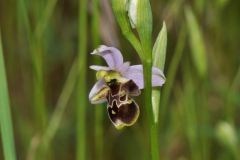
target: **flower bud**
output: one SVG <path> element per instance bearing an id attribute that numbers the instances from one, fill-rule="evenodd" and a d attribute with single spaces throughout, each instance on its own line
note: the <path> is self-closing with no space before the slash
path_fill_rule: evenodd
<path id="1" fill-rule="evenodd" d="M 137 20 L 137 12 L 138 0 L 129 0 L 128 4 L 127 5 L 127 9 L 129 18 L 132 28 L 136 28 Z"/>
<path id="2" fill-rule="evenodd" d="M 236 132 L 233 126 L 227 122 L 220 122 L 217 126 L 216 130 L 216 134 L 218 139 L 220 142 L 231 150 L 234 150 L 236 148 L 237 144 L 237 139 Z"/>

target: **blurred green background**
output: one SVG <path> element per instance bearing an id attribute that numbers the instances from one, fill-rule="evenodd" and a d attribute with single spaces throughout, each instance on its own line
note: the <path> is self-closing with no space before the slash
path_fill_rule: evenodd
<path id="1" fill-rule="evenodd" d="M 136 98 L 141 110 L 141 114 L 137 123 L 133 126 L 120 131 L 116 130 L 108 118 L 105 104 L 96 107 L 88 102 L 87 97 L 89 92 L 95 81 L 95 73 L 87 67 L 92 64 L 101 63 L 99 58 L 94 58 L 88 54 L 100 44 L 117 47 L 122 51 L 125 60 L 130 61 L 132 65 L 141 63 L 139 58 L 129 43 L 122 35 L 115 21 L 109 0 L 90 1 L 78 0 L 0 0 L 0 26 L 9 93 L 15 140 L 17 159 L 29 160 L 34 159 L 76 159 L 77 153 L 84 151 L 76 147 L 79 134 L 85 133 L 86 151 L 85 159 L 134 160 L 148 159 L 149 150 L 146 135 L 146 118 L 145 111 L 141 96 Z M 240 159 L 240 71 L 240 1 L 236 0 L 151 0 L 153 15 L 153 40 L 155 40 L 162 25 L 162 21 L 165 21 L 168 31 L 168 40 L 165 71 L 167 80 L 162 89 L 159 125 L 160 158 L 164 160 L 223 160 Z M 86 88 L 77 87 L 76 60 L 83 61 L 76 56 L 87 53 L 85 64 L 86 68 L 80 65 L 80 69 L 83 73 L 79 78 Z M 86 118 L 83 127 L 78 126 L 81 117 Z M 0 160 L 4 159 L 2 146 L 0 146 Z M 79 107 L 86 109 L 79 114 Z M 87 18 L 83 19 L 85 14 Z"/>

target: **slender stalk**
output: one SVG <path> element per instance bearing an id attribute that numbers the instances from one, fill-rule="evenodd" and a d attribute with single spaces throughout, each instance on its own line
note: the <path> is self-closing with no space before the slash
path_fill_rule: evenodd
<path id="1" fill-rule="evenodd" d="M 9 96 L 8 91 L 7 80 L 5 71 L 5 67 L 3 53 L 2 43 L 1 36 L 1 31 L 0 34 L 0 89 L 1 87 L 0 94 L 0 123 L 2 140 L 4 156 L 6 160 L 14 160 L 16 159 L 16 155 L 14 142 L 13 129 L 12 123 L 11 112 L 9 101 Z"/>
<path id="2" fill-rule="evenodd" d="M 99 11 L 99 0 L 92 0 L 92 9 L 93 7 L 92 16 L 91 28 L 92 38 L 92 43 L 93 47 L 97 47 L 98 46 L 100 42 L 99 29 L 100 22 L 99 17 L 100 19 L 99 14 L 100 14 Z"/>
<path id="3" fill-rule="evenodd" d="M 197 116 L 196 105 L 196 98 L 194 93 L 196 92 L 194 86 L 193 80 L 191 75 L 190 68 L 189 59 L 186 58 L 183 68 L 183 76 L 185 85 L 184 88 L 184 99 L 183 106 L 184 112 L 183 112 L 185 120 L 186 127 L 185 132 L 186 130 L 186 135 L 188 139 L 188 142 L 190 147 L 191 159 L 197 160 L 201 160 L 202 158 L 201 147 L 201 143 L 199 140 L 200 137 L 199 132 L 200 134 Z"/>
<path id="4" fill-rule="evenodd" d="M 48 0 L 47 3 L 43 13 L 38 21 L 36 28 L 33 33 L 31 38 L 32 38 L 31 44 L 29 45 L 33 46 L 31 50 L 32 50 L 32 55 L 34 71 L 35 76 L 34 77 L 34 100 L 35 112 L 37 120 L 40 126 L 41 130 L 45 128 L 47 119 L 46 112 L 46 106 L 44 90 L 43 68 L 44 64 L 43 59 L 44 55 L 43 54 L 43 44 L 42 46 L 43 39 L 43 35 L 47 25 L 52 15 L 57 2 L 57 0 Z"/>
<path id="5" fill-rule="evenodd" d="M 159 143 L 158 138 L 158 123 L 153 122 L 152 126 L 151 127 L 151 150 L 152 150 L 151 152 L 152 156 L 152 160 L 159 160 L 159 145 L 158 141 Z"/>
<path id="6" fill-rule="evenodd" d="M 199 127 L 199 130 L 201 142 L 202 156 L 201 158 L 206 160 L 210 159 L 209 156 L 209 149 L 211 146 L 211 144 L 209 140 L 210 139 L 207 134 L 205 128 L 210 128 L 209 121 L 210 121 L 209 110 L 208 103 L 207 105 L 208 99 L 208 95 L 209 91 L 207 87 L 208 83 L 208 79 L 207 78 L 203 78 L 202 80 L 201 78 L 201 83 L 199 86 L 199 90 L 198 88 L 199 94 L 198 98 L 199 98 L 197 102 L 201 102 L 201 106 L 198 107 L 199 110 L 200 108 L 200 113 L 198 109 L 197 112 L 200 116 L 200 123 L 205 127 Z"/>
<path id="7" fill-rule="evenodd" d="M 62 119 L 63 119 L 64 112 L 66 108 L 69 101 L 70 97 L 74 90 L 74 86 L 75 87 L 78 74 L 78 65 L 76 60 L 72 65 L 71 69 L 64 85 L 61 93 L 56 104 L 55 110 L 54 111 L 52 115 L 48 125 L 42 136 L 39 138 L 39 136 L 35 136 L 32 140 L 32 143 L 30 147 L 27 155 L 27 159 L 36 159 L 36 150 L 41 149 L 39 150 L 43 153 L 47 153 L 53 139 L 56 134 L 59 127 Z M 37 143 L 36 144 L 36 139 L 40 139 Z M 34 142 L 35 140 L 35 144 Z"/>
<path id="8" fill-rule="evenodd" d="M 154 160 L 159 160 L 159 155 L 158 136 L 158 124 L 159 123 L 155 122 L 152 104 L 152 49 L 151 44 L 152 46 L 151 39 L 151 33 L 150 31 L 148 36 L 148 34 L 145 34 L 145 27 L 141 37 L 141 33 L 139 34 L 140 36 L 142 47 L 144 57 L 143 62 L 144 75 L 145 95 L 145 104 L 148 122 L 148 125 L 150 133 L 150 147 L 151 159 Z M 139 55 L 141 55 L 140 52 Z"/>
<path id="9" fill-rule="evenodd" d="M 45 128 L 47 119 L 46 112 L 45 93 L 44 89 L 43 62 L 43 53 L 42 48 L 41 41 L 42 40 L 38 39 L 39 40 L 33 39 L 30 45 L 31 46 L 33 69 L 34 78 L 33 81 L 34 95 L 33 93 L 34 99 L 35 113 L 37 125 L 39 130 L 41 131 Z"/>
<path id="10" fill-rule="evenodd" d="M 87 45 L 87 0 L 79 0 L 79 24 L 78 28 L 79 36 L 79 48 L 78 61 L 79 77 L 77 87 L 77 94 L 76 92 L 77 98 L 77 106 L 76 104 L 77 110 L 77 136 L 78 134 L 77 141 L 77 160 L 85 160 L 86 158 L 86 143 L 85 138 L 86 140 L 86 114 L 87 96 L 87 92 L 86 83 L 87 85 L 86 76 L 86 68 L 87 70 L 86 63 L 87 59 L 86 55 Z"/>
<path id="11" fill-rule="evenodd" d="M 225 102 L 226 106 L 225 109 L 226 107 L 226 119 L 231 123 L 234 125 L 234 122 L 233 117 L 235 117 L 236 113 L 236 109 L 234 105 L 231 101 L 231 99 L 236 91 L 237 86 L 239 85 L 240 77 L 240 65 L 238 69 L 238 70 L 232 82 L 231 83 L 229 88 L 228 91 Z"/>
<path id="12" fill-rule="evenodd" d="M 153 160 L 159 160 L 159 154 L 158 137 L 158 123 L 155 123 L 154 118 L 152 106 L 152 98 L 151 100 L 152 94 L 152 86 L 151 81 L 152 69 L 152 60 L 148 60 L 148 61 L 143 63 L 144 68 L 144 72 L 145 94 L 145 105 L 148 121 L 149 128 L 150 132 L 151 158 Z"/>
<path id="13" fill-rule="evenodd" d="M 166 116 L 166 112 L 169 99 L 170 95 L 173 85 L 177 71 L 177 69 L 179 65 L 183 52 L 186 41 L 186 28 L 184 25 L 181 29 L 178 40 L 177 39 L 177 44 L 174 52 L 173 57 L 169 66 L 170 66 L 167 73 L 167 81 L 164 88 L 163 89 L 162 94 L 162 98 L 160 110 L 160 127 L 163 123 L 164 125 L 164 120 Z"/>
<path id="14" fill-rule="evenodd" d="M 137 9 L 136 16 L 136 28 L 141 43 L 143 54 L 142 54 L 140 49 L 139 55 L 143 62 L 145 93 L 145 104 L 147 115 L 149 131 L 150 131 L 150 144 L 151 152 L 150 150 L 152 160 L 158 160 L 159 158 L 158 136 L 158 124 L 159 123 L 155 122 L 153 106 L 152 105 L 152 15 L 151 6 L 149 0 L 142 0 L 137 2 L 136 9 Z"/>
<path id="15" fill-rule="evenodd" d="M 43 35 L 50 18 L 56 5 L 57 0 L 50 0 L 48 1 L 44 10 L 39 6 L 43 6 L 44 3 L 39 2 L 35 9 L 40 9 L 40 11 L 36 13 L 40 15 L 40 19 L 37 19 L 36 29 L 31 29 L 30 22 L 28 17 L 28 13 L 25 0 L 20 0 L 19 4 L 20 6 L 21 14 L 23 21 L 24 27 L 26 28 L 27 40 L 29 45 L 29 49 L 31 53 L 32 62 L 33 66 L 33 96 L 34 112 L 38 135 L 38 136 L 35 135 L 32 140 L 39 136 L 39 130 L 41 134 L 44 130 L 46 126 L 47 122 L 47 117 L 46 104 L 44 86 L 44 65 L 43 39 Z M 46 151 L 41 148 L 40 149 L 37 154 L 36 152 L 38 158 L 43 160 L 46 155 Z M 30 145 L 30 150 L 32 150 L 32 145 Z M 35 152 L 34 154 L 31 155 L 35 155 Z"/>
<path id="16" fill-rule="evenodd" d="M 33 67 L 33 78 L 34 76 L 33 83 L 33 96 L 34 110 L 35 120 L 37 124 L 38 129 L 42 131 L 44 128 L 46 124 L 46 108 L 44 91 L 43 66 L 43 59 L 42 40 L 39 36 L 38 38 L 32 33 L 29 20 L 27 13 L 27 8 L 25 2 L 25 0 L 20 0 L 20 7 L 22 15 L 23 22 L 26 29 L 27 38 L 29 45 L 29 49 L 30 49 Z"/>
<path id="17" fill-rule="evenodd" d="M 38 22 L 35 30 L 34 31 L 36 37 L 41 38 L 39 37 L 43 36 L 43 34 L 51 17 L 55 8 L 56 4 L 57 4 L 57 0 L 48 0 L 45 8 L 43 12 L 42 12 L 43 14 Z"/>
<path id="18" fill-rule="evenodd" d="M 137 27 L 137 28 L 142 46 L 143 53 L 144 57 L 141 57 L 143 62 L 144 77 L 145 93 L 145 104 L 148 122 L 148 125 L 150 133 L 150 147 L 151 159 L 154 160 L 159 160 L 159 156 L 158 135 L 158 124 L 156 121 L 155 123 L 154 114 L 152 103 L 152 44 L 151 40 L 152 34 L 152 24 L 149 24 L 149 25 Z M 152 23 L 151 16 L 149 15 L 146 17 L 143 16 L 147 16 L 143 14 L 149 14 L 150 13 L 146 11 L 146 13 L 140 12 L 139 13 L 141 18 L 150 20 L 146 22 Z M 143 6 L 148 5 L 147 1 L 143 2 L 144 1 L 139 1 L 139 6 L 137 7 L 143 8 Z M 141 53 L 138 54 L 141 55 Z M 150 5 L 149 8 L 150 10 Z"/>
<path id="19" fill-rule="evenodd" d="M 60 125 L 61 120 L 62 120 L 65 109 L 66 108 L 70 98 L 71 94 L 73 93 L 77 78 L 78 74 L 77 65 L 76 60 L 72 65 L 71 69 L 62 91 L 57 102 L 55 109 L 48 126 L 42 137 L 42 143 L 44 150 L 47 150 L 58 129 Z"/>
<path id="20" fill-rule="evenodd" d="M 94 108 L 95 114 L 95 130 L 94 134 L 95 146 L 95 159 L 102 160 L 103 158 L 103 119 L 103 109 L 104 109 L 102 105 L 96 105 L 96 108 Z M 97 48 L 98 47 L 100 43 L 99 28 L 100 23 L 99 22 L 99 0 L 93 0 L 92 3 L 93 10 L 92 17 L 91 30 L 92 36 L 92 40 L 93 48 Z M 101 60 L 99 58 L 95 58 L 94 60 L 94 64 L 101 64 Z"/>

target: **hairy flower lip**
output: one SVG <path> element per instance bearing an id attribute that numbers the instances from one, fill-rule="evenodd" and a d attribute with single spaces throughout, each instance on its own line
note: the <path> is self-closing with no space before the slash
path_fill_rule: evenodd
<path id="1" fill-rule="evenodd" d="M 117 48 L 105 46 L 106 45 L 101 45 L 99 48 L 94 50 L 91 54 L 94 55 L 98 55 L 105 59 L 106 62 L 108 66 L 100 66 L 94 65 L 90 66 L 90 70 L 91 69 L 98 71 L 102 70 L 107 72 L 111 71 L 115 71 L 119 73 L 122 77 L 133 81 L 139 88 L 139 89 L 143 89 L 144 88 L 143 67 L 142 65 L 134 65 L 130 66 L 130 62 L 125 62 L 123 61 L 123 57 L 121 53 Z M 100 78 L 95 84 L 91 90 L 89 94 L 89 99 L 92 104 L 94 104 L 106 102 L 106 98 L 98 101 L 92 101 L 92 98 L 105 87 L 106 87 L 106 83 L 103 78 Z M 153 87 L 162 86 L 165 82 L 165 77 L 163 73 L 160 69 L 156 67 L 152 67 L 152 85 Z"/>

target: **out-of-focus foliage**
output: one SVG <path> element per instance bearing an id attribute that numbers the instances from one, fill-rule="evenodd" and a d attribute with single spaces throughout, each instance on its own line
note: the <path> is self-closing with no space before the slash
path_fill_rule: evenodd
<path id="1" fill-rule="evenodd" d="M 195 0 L 191 1 L 181 0 L 152 0 L 151 5 L 153 13 L 153 42 L 157 37 L 162 25 L 162 21 L 165 21 L 168 32 L 167 50 L 165 67 L 166 83 L 161 93 L 161 100 L 159 108 L 159 120 L 160 158 L 166 160 L 188 159 L 195 160 L 221 160 L 240 159 L 237 151 L 240 147 L 240 57 L 239 53 L 240 31 L 240 0 Z M 21 0 L 0 0 L 0 24 L 10 99 L 17 155 L 17 159 L 30 159 L 42 154 L 41 145 L 41 138 L 49 125 L 56 110 L 61 94 L 69 96 L 64 103 L 65 110 L 52 141 L 48 144 L 47 159 L 75 159 L 76 155 L 76 101 L 76 93 L 63 88 L 70 83 L 68 76 L 78 54 L 79 28 L 79 0 L 43 0 L 39 1 Z M 127 160 L 146 159 L 149 151 L 146 135 L 146 116 L 143 99 L 143 95 L 135 99 L 140 106 L 141 112 L 140 118 L 136 125 L 119 131 L 114 128 L 108 118 L 105 106 L 98 106 L 103 108 L 103 146 L 101 155 L 106 159 Z M 99 12 L 100 24 L 92 23 L 96 26 L 91 26 L 94 13 L 92 1 L 88 1 L 87 16 L 87 25 L 99 30 L 101 44 L 111 45 L 120 48 L 124 55 L 124 59 L 138 65 L 140 62 L 136 52 L 122 35 L 120 30 L 117 26 L 108 0 L 99 0 L 100 8 Z M 89 102 L 86 107 L 86 159 L 101 159 L 101 156 L 97 156 L 95 150 L 95 108 Z M 90 53 L 96 46 L 96 42 L 92 41 L 93 34 L 88 26 L 87 37 L 87 52 Z M 95 73 L 87 69 L 87 76 L 82 78 L 87 80 L 86 88 L 88 92 L 95 81 Z M 229 147 L 224 129 L 229 129 L 230 125 L 230 131 L 234 131 L 234 145 Z M 87 64 L 93 64 L 95 60 L 88 54 Z M 3 159 L 3 149 L 0 145 L 0 159 Z"/>

